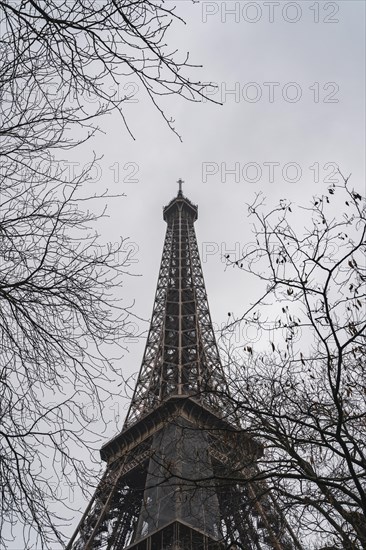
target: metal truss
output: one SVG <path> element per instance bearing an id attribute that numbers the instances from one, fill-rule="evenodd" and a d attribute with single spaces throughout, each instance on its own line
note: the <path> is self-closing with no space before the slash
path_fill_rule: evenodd
<path id="1" fill-rule="evenodd" d="M 303 550 L 264 482 L 252 481 L 258 472 L 256 462 L 262 451 L 261 446 L 241 430 L 224 430 L 222 422 L 218 420 L 216 428 L 210 422 L 202 427 L 202 419 L 187 418 L 182 409 L 181 415 L 162 423 L 162 427 L 141 443 L 132 444 L 132 448 L 110 463 L 67 550 L 234 550 Z"/>
<path id="2" fill-rule="evenodd" d="M 153 409 L 171 395 L 184 395 L 191 396 L 222 415 L 232 414 L 226 381 L 223 372 L 213 330 L 194 227 L 194 222 L 197 217 L 197 207 L 184 197 L 180 196 L 164 209 L 164 215 L 168 225 L 165 240 L 152 317 L 144 355 L 134 394 L 125 424 L 128 427 Z"/>

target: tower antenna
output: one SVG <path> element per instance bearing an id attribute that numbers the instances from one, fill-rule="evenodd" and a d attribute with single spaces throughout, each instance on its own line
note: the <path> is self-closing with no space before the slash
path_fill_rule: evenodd
<path id="1" fill-rule="evenodd" d="M 179 178 L 177 182 L 179 185 L 178 196 L 182 196 L 182 185 L 184 182 L 185 181 L 180 178 Z"/>

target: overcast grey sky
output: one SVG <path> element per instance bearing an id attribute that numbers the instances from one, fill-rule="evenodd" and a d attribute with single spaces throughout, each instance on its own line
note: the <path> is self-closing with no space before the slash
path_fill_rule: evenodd
<path id="1" fill-rule="evenodd" d="M 146 319 L 151 314 L 166 225 L 162 218 L 162 207 L 176 194 L 178 177 L 184 180 L 183 193 L 199 207 L 199 216 L 196 226 L 212 317 L 217 326 L 225 323 L 229 311 L 238 315 L 256 297 L 255 281 L 237 271 L 225 269 L 221 254 L 239 251 L 246 243 L 253 241 L 245 204 L 253 199 L 256 192 L 263 191 L 270 207 L 283 198 L 304 204 L 338 178 L 333 169 L 338 165 L 347 176 L 351 171 L 353 185 L 363 193 L 365 178 L 365 5 L 363 1 L 314 2 L 310 1 L 286 2 L 202 1 L 178 0 L 176 11 L 187 24 L 176 21 L 166 38 L 171 50 L 178 48 L 182 58 L 189 50 L 191 62 L 204 65 L 193 71 L 195 79 L 216 84 L 217 88 L 211 90 L 212 98 L 223 104 L 218 106 L 209 102 L 189 103 L 178 97 L 167 98 L 161 104 L 176 121 L 176 127 L 183 140 L 182 144 L 168 127 L 132 77 L 121 83 L 121 93 L 135 93 L 125 111 L 135 142 L 129 135 L 116 114 L 105 117 L 100 123 L 105 133 L 86 143 L 78 153 L 70 153 L 69 161 L 77 159 L 82 166 L 91 160 L 93 150 L 101 157 L 92 185 L 127 194 L 123 199 L 110 201 L 108 218 L 99 226 L 103 239 L 115 241 L 121 236 L 130 238 L 131 262 L 130 271 L 140 277 L 127 278 L 121 293 L 127 304 L 135 300 L 135 313 Z M 124 373 L 138 371 L 142 356 L 144 341 L 131 345 L 120 366 Z M 115 433 L 100 434 L 101 445 Z M 82 511 L 87 504 L 81 500 L 77 503 Z"/>
<path id="2" fill-rule="evenodd" d="M 126 105 L 126 115 L 136 139 L 129 138 L 116 114 L 103 119 L 104 136 L 96 138 L 85 147 L 86 158 L 92 149 L 105 156 L 101 162 L 98 185 L 126 193 L 127 197 L 110 205 L 110 218 L 102 225 L 104 238 L 130 237 L 133 256 L 131 270 L 142 277 L 127 280 L 122 296 L 136 300 L 136 311 L 146 319 L 151 313 L 165 230 L 161 207 L 176 193 L 178 177 L 184 178 L 184 193 L 200 207 L 196 227 L 213 321 L 220 325 L 226 321 L 228 311 L 239 314 L 255 295 L 255 281 L 233 270 L 226 271 L 220 254 L 232 251 L 236 254 L 247 243 L 253 240 L 245 204 L 253 199 L 255 192 L 264 191 L 269 206 L 284 197 L 303 204 L 338 178 L 334 171 L 337 164 L 345 175 L 352 172 L 352 184 L 363 192 L 365 163 L 365 3 L 361 1 L 327 2 L 194 2 L 177 1 L 177 14 L 184 18 L 186 25 L 176 22 L 167 37 L 171 49 L 178 47 L 182 56 L 189 50 L 192 62 L 204 65 L 193 72 L 196 79 L 217 84 L 211 96 L 223 104 L 189 103 L 178 97 L 169 98 L 163 103 L 167 113 L 176 119 L 176 127 L 183 139 L 183 144 L 172 134 L 133 79 L 126 81 L 124 93 L 136 92 L 130 103 Z M 121 368 L 138 370 L 143 344 L 133 347 Z"/>

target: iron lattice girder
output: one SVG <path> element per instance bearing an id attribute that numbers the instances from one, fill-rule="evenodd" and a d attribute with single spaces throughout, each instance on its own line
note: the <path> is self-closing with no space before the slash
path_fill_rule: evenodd
<path id="1" fill-rule="evenodd" d="M 257 470 L 256 462 L 264 450 L 251 435 L 234 427 L 191 398 L 175 396 L 168 399 L 143 419 L 124 431 L 102 448 L 101 455 L 109 463 L 106 472 L 81 522 L 75 539 L 70 541 L 69 550 L 120 550 L 129 548 L 137 550 L 172 550 L 174 540 L 182 550 L 225 550 L 236 540 L 247 550 L 290 550 L 294 548 L 287 535 L 285 521 L 270 498 L 266 487 L 249 480 Z M 171 539 L 170 526 L 175 521 L 187 527 L 181 538 Z"/>
<path id="2" fill-rule="evenodd" d="M 144 355 L 134 394 L 125 424 L 126 427 L 139 420 L 170 395 L 196 395 L 202 402 L 212 407 L 217 412 L 228 414 L 230 409 L 227 386 L 220 361 L 211 320 L 197 243 L 193 224 L 197 217 L 197 208 L 181 195 L 172 201 L 164 210 L 164 218 L 168 224 L 164 245 L 152 317 Z"/>

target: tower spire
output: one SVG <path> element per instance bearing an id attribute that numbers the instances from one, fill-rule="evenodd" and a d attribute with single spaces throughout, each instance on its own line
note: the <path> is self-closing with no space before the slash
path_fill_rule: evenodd
<path id="1" fill-rule="evenodd" d="M 194 227 L 198 214 L 198 207 L 183 195 L 180 178 L 178 195 L 162 210 L 167 227 L 151 322 L 142 363 L 131 404 L 122 431 L 101 448 L 101 457 L 107 464 L 105 473 L 74 535 L 66 550 L 224 550 L 228 548 L 244 548 L 248 550 L 292 550 L 301 548 L 264 483 L 251 481 L 258 471 L 257 462 L 264 450 L 252 435 L 241 429 L 232 406 L 214 335 Z"/>
<path id="2" fill-rule="evenodd" d="M 182 196 L 183 192 L 182 194 L 182 185 L 184 182 L 185 181 L 180 178 L 177 181 L 178 185 L 179 183 L 178 196 Z"/>

